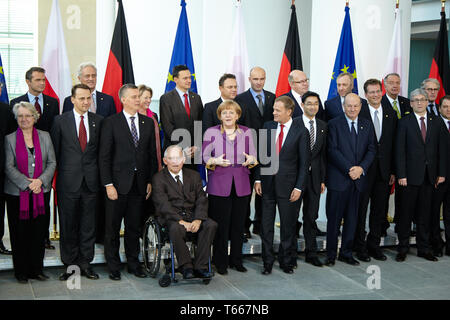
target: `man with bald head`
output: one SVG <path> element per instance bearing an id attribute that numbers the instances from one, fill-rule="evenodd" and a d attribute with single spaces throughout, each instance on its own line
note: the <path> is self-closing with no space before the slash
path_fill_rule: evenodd
<path id="1" fill-rule="evenodd" d="M 376 154 L 376 140 L 374 128 L 371 121 L 359 116 L 362 104 L 359 96 L 353 93 L 348 93 L 344 101 L 344 113 L 329 121 L 328 125 L 327 148 L 328 158 L 326 183 L 328 190 L 326 202 L 327 226 L 327 266 L 333 266 L 337 255 L 338 233 L 342 219 L 344 219 L 341 246 L 338 259 L 350 265 L 359 265 L 359 263 L 352 255 L 353 241 L 357 223 L 360 194 L 366 191 L 367 183 L 367 174 Z"/>
<path id="2" fill-rule="evenodd" d="M 302 101 L 302 97 L 305 93 L 309 91 L 309 80 L 307 76 L 303 71 L 299 70 L 292 70 L 288 77 L 288 81 L 291 88 L 291 91 L 283 95 L 289 96 L 294 101 L 295 105 L 294 113 L 292 117 L 295 118 L 303 115 Z M 323 107 L 320 98 L 319 100 L 319 110 L 316 115 L 317 118 L 323 120 L 325 116 Z"/>
<path id="3" fill-rule="evenodd" d="M 338 75 L 336 81 L 338 96 L 325 101 L 325 114 L 326 122 L 340 115 L 344 114 L 344 99 L 346 95 L 352 92 L 354 85 L 354 80 L 353 75 L 347 72 L 345 72 Z M 367 101 L 361 98 L 362 105 L 367 106 Z"/>
<path id="4" fill-rule="evenodd" d="M 262 128 L 265 122 L 273 120 L 273 106 L 275 98 L 275 94 L 263 89 L 265 84 L 266 77 L 266 73 L 264 69 L 260 67 L 255 67 L 250 70 L 249 80 L 251 87 L 250 89 L 236 96 L 235 100 L 241 107 L 244 120 L 243 125 L 248 127 L 257 131 Z M 261 197 L 255 194 L 255 215 L 253 223 L 253 232 L 259 235 L 261 216 Z M 249 230 L 251 222 L 250 217 L 250 210 L 249 208 L 247 216 L 245 237 L 249 238 L 250 234 Z M 253 186 L 254 180 L 253 175 L 252 173 L 251 183 Z"/>

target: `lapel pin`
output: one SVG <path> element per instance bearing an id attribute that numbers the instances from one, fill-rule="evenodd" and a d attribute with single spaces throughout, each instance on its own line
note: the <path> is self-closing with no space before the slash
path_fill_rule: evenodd
<path id="1" fill-rule="evenodd" d="M 361 131 L 363 128 L 364 127 L 361 127 Z"/>
<path id="2" fill-rule="evenodd" d="M 101 96 L 100 100 L 104 100 L 103 96 L 102 98 Z"/>

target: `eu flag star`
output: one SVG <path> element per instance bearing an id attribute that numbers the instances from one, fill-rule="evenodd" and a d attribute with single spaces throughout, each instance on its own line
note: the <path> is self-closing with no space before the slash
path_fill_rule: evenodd
<path id="1" fill-rule="evenodd" d="M 172 80 L 173 82 L 173 77 L 171 73 L 169 72 L 167 80 L 167 83 L 171 82 Z"/>
<path id="2" fill-rule="evenodd" d="M 344 73 L 348 72 L 349 66 L 346 66 L 344 63 L 344 67 L 341 69 L 339 70 L 342 71 Z"/>
<path id="3" fill-rule="evenodd" d="M 353 71 L 352 75 L 355 80 L 357 77 L 356 70 L 354 70 L 354 73 Z"/>

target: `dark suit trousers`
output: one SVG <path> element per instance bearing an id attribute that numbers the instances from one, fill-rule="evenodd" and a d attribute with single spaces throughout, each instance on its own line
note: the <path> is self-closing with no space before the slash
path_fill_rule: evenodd
<path id="1" fill-rule="evenodd" d="M 143 203 L 146 196 L 139 194 L 137 185 L 136 172 L 135 174 L 132 187 L 128 194 L 118 194 L 118 199 L 113 201 L 106 197 L 106 201 L 105 206 L 106 210 L 105 229 L 105 256 L 108 267 L 111 272 L 120 270 L 121 262 L 119 254 L 120 242 L 120 231 L 122 219 L 124 219 L 125 228 L 124 243 L 128 269 L 132 272 L 136 270 L 140 264 L 138 258 L 140 250 L 140 244 L 139 240 L 141 227 L 141 219 Z"/>
<path id="2" fill-rule="evenodd" d="M 95 235 L 96 208 L 97 196 L 97 192 L 91 192 L 83 179 L 81 187 L 77 192 L 64 192 L 64 190 L 58 192 L 59 198 L 58 198 L 60 226 L 60 249 L 62 262 L 66 265 L 78 265 L 82 269 L 86 269 L 94 258 Z"/>
<path id="3" fill-rule="evenodd" d="M 19 220 L 20 199 L 19 196 L 6 195 L 8 221 L 10 233 L 10 238 L 13 255 L 13 265 L 16 278 L 20 276 L 33 277 L 42 273 L 43 267 L 43 262 L 45 251 L 45 243 L 44 243 L 47 225 L 47 217 L 50 212 L 49 204 L 50 198 L 50 192 L 44 193 L 45 211 L 45 215 L 39 215 L 33 219 L 33 197 L 30 195 L 30 219 L 26 220 Z"/>
<path id="4" fill-rule="evenodd" d="M 242 265 L 242 251 L 244 226 L 246 215 L 246 208 L 249 196 L 237 197 L 233 182 L 230 196 L 224 197 L 208 195 L 209 212 L 208 216 L 212 219 L 217 222 L 218 226 L 213 245 L 213 260 L 216 267 L 226 268 L 230 265 Z M 228 257 L 228 239 L 232 240 L 231 241 L 230 257 Z"/>
<path id="5" fill-rule="evenodd" d="M 343 191 L 328 190 L 326 202 L 327 228 L 327 255 L 330 260 L 334 260 L 337 256 L 338 240 L 338 234 L 343 217 L 344 223 L 341 241 L 341 246 L 339 255 L 345 257 L 351 257 L 352 255 L 353 242 L 355 233 L 358 216 L 358 210 L 360 194 L 359 190 L 355 186 L 353 182 L 351 186 Z"/>
<path id="6" fill-rule="evenodd" d="M 255 211 L 253 223 L 253 228 L 260 228 L 261 223 L 262 207 L 262 197 L 255 193 L 254 207 Z M 251 213 L 251 194 L 248 198 L 247 209 L 247 211 L 245 223 L 245 231 L 249 231 L 249 229 L 252 223 L 252 220 L 250 219 Z M 252 193 L 253 191 L 253 187 L 255 179 L 253 172 L 250 177 L 250 184 L 252 188 Z"/>
<path id="7" fill-rule="evenodd" d="M 186 244 L 188 234 L 193 235 L 192 233 L 186 231 L 185 227 L 177 221 L 168 221 L 166 222 L 169 232 L 169 237 L 173 245 L 179 268 L 193 268 L 198 270 L 203 269 L 208 269 L 208 264 L 211 251 L 211 245 L 214 239 L 215 234 L 217 227 L 217 223 L 208 217 L 207 220 L 203 220 L 197 233 L 197 248 L 195 254 L 195 260 L 193 264 L 189 250 Z"/>
<path id="8" fill-rule="evenodd" d="M 388 199 L 389 191 L 389 181 L 385 180 L 381 177 L 377 160 L 376 159 L 369 169 L 367 175 L 367 189 L 360 196 L 357 225 L 355 234 L 353 250 L 360 253 L 366 253 L 368 249 L 378 251 L 380 247 L 381 236 L 386 218 L 385 204 Z M 366 242 L 366 226 L 367 214 L 369 203 L 369 199 L 370 201 L 369 227 L 370 231 Z"/>
<path id="9" fill-rule="evenodd" d="M 402 202 L 401 206 L 402 210 L 397 229 L 398 229 L 398 237 L 399 243 L 397 249 L 399 253 L 407 253 L 409 250 L 409 240 L 411 227 L 411 223 L 413 218 L 414 212 L 416 212 L 416 218 L 417 232 L 416 237 L 417 251 L 421 253 L 427 253 L 431 252 L 430 240 L 431 202 L 432 198 L 433 186 L 428 182 L 426 169 L 424 183 L 420 186 L 416 186 L 408 185 L 405 191 L 402 195 Z"/>
<path id="10" fill-rule="evenodd" d="M 5 194 L 1 193 L 0 194 L 0 243 L 2 240 L 4 235 L 4 231 L 5 209 Z"/>
<path id="11" fill-rule="evenodd" d="M 105 218 L 106 214 L 105 213 L 105 202 L 106 197 L 105 188 L 99 188 L 101 189 L 97 194 L 97 198 L 96 219 L 96 243 L 104 244 L 105 232 Z"/>
<path id="12" fill-rule="evenodd" d="M 450 252 L 450 182 L 447 182 L 447 190 L 443 205 L 443 215 L 445 234 L 446 246 L 446 250 Z"/>
<path id="13" fill-rule="evenodd" d="M 303 202 L 303 232 L 305 240 L 305 256 L 310 257 L 315 256 L 317 252 L 317 244 L 316 240 L 317 230 L 316 221 L 318 217 L 319 206 L 320 200 L 320 193 L 316 194 L 313 190 L 311 175 L 311 172 L 309 172 L 308 182 L 305 190 L 302 194 Z"/>
<path id="14" fill-rule="evenodd" d="M 287 266 L 291 266 L 296 262 L 297 256 L 295 233 L 296 229 L 296 222 L 298 218 L 300 206 L 300 199 L 293 203 L 290 202 L 288 197 L 277 195 L 275 190 L 273 194 L 263 193 L 262 202 L 261 232 L 262 246 L 262 256 L 264 264 L 273 265 L 275 258 L 273 247 L 274 233 L 274 226 L 276 214 L 276 208 L 278 205 L 278 209 L 280 218 L 280 242 L 278 252 L 278 260 L 281 267 Z"/>
<path id="15" fill-rule="evenodd" d="M 437 189 L 433 187 L 433 192 L 431 205 L 430 228 L 430 239 L 432 248 L 436 250 L 440 250 L 444 247 L 444 243 L 441 236 L 440 227 L 440 212 L 441 206 L 445 201 L 445 199 L 449 197 L 449 184 L 446 180 L 444 183 L 439 184 Z M 445 211 L 445 203 L 444 205 L 444 213 Z"/>

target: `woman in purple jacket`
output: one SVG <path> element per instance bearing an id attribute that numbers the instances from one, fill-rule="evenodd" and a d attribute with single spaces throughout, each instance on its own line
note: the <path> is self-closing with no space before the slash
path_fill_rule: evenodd
<path id="1" fill-rule="evenodd" d="M 250 169 L 257 165 L 256 154 L 251 130 L 245 126 L 237 125 L 237 121 L 243 112 L 238 104 L 231 100 L 224 100 L 217 109 L 217 115 L 222 124 L 217 126 L 213 126 L 206 130 L 203 141 L 203 160 L 208 170 L 208 182 L 207 189 L 209 205 L 209 217 L 218 222 L 218 227 L 213 245 L 213 260 L 219 274 L 227 274 L 227 267 L 235 268 L 239 273 L 248 271 L 242 264 L 242 251 L 244 226 L 245 222 L 247 205 L 251 194 L 250 177 Z M 230 257 L 228 257 L 228 239 L 231 239 L 231 248 Z"/>

